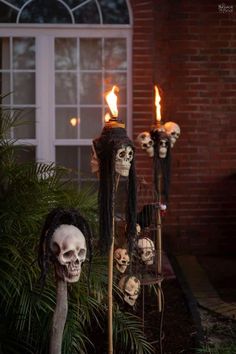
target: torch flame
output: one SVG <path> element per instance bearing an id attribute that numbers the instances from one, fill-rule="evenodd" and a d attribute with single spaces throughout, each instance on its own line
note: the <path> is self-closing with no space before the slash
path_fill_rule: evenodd
<path id="1" fill-rule="evenodd" d="M 104 120 L 106 123 L 110 121 L 111 118 L 110 113 L 106 113 L 104 119 Z"/>
<path id="2" fill-rule="evenodd" d="M 161 99 L 157 85 L 154 86 L 155 90 L 155 98 L 156 114 L 156 119 L 159 123 L 161 120 L 161 108 L 160 101 Z"/>
<path id="3" fill-rule="evenodd" d="M 116 93 L 120 92 L 119 91 L 119 87 L 114 85 L 111 91 L 108 92 L 105 96 L 106 100 L 111 112 L 112 116 L 113 117 L 117 118 L 118 116 L 117 101 L 117 97 Z"/>

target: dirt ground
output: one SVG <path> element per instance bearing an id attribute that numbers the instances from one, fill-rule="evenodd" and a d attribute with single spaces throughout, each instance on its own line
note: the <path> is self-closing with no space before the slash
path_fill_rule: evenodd
<path id="1" fill-rule="evenodd" d="M 145 320 L 145 326 L 144 331 L 148 338 L 155 348 L 157 354 L 178 354 L 183 353 L 190 354 L 195 353 L 195 349 L 197 345 L 197 328 L 193 321 L 181 288 L 177 279 L 167 279 L 162 282 L 162 287 L 164 298 L 164 309 L 163 314 L 159 313 L 157 305 L 153 299 L 153 293 L 148 293 L 146 290 L 145 313 L 146 313 Z"/>

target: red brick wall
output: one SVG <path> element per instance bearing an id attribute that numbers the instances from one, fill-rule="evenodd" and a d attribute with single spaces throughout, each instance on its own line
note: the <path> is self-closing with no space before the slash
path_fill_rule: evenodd
<path id="1" fill-rule="evenodd" d="M 163 91 L 162 100 L 162 114 L 164 122 L 172 119 L 181 126 L 181 136 L 172 151 L 172 167 L 170 201 L 167 215 L 164 221 L 164 239 L 169 242 L 172 249 L 178 252 L 208 253 L 235 252 L 236 248 L 236 81 L 236 4 L 232 13 L 221 13 L 218 8 L 220 1 L 158 0 L 132 0 L 134 22 L 133 45 L 133 115 L 134 139 L 140 131 L 149 129 L 153 121 L 153 83 L 157 82 Z M 137 174 L 148 179 L 151 174 L 151 162 L 137 147 Z M 230 2 L 223 1 L 226 5 Z"/>

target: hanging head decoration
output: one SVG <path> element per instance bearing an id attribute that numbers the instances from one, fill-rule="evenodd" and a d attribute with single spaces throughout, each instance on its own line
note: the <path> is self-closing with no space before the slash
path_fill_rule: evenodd
<path id="1" fill-rule="evenodd" d="M 117 119 L 118 112 L 111 109 L 112 115 L 105 125 L 100 136 L 93 140 L 93 147 L 96 154 L 96 161 L 98 162 L 99 178 L 99 225 L 100 229 L 99 232 L 100 248 L 102 252 L 107 252 L 112 242 L 112 222 L 113 212 L 116 190 L 116 186 L 117 176 L 120 175 L 128 179 L 127 201 L 126 210 L 126 221 L 127 225 L 126 230 L 126 234 L 130 252 L 131 251 L 136 233 L 136 181 L 134 157 L 134 145 L 127 135 L 124 123 L 123 123 Z"/>
<path id="2" fill-rule="evenodd" d="M 78 281 L 80 277 L 81 269 L 82 265 L 86 258 L 87 252 L 88 250 L 89 262 L 91 266 L 92 249 L 90 229 L 86 221 L 76 209 L 72 209 L 54 208 L 47 216 L 42 231 L 39 246 L 38 261 L 41 272 L 41 284 L 43 287 L 50 264 L 54 264 L 57 277 L 65 281 L 70 283 Z"/>
<path id="3" fill-rule="evenodd" d="M 155 188 L 157 193 L 161 193 L 162 191 L 166 202 L 168 201 L 169 190 L 170 176 L 170 164 L 171 160 L 170 147 L 170 139 L 168 135 L 164 132 L 154 128 L 150 133 L 150 135 L 154 143 L 153 169 L 154 177 Z M 163 181 L 163 190 L 161 191 L 158 190 L 158 175 L 161 173 Z"/>

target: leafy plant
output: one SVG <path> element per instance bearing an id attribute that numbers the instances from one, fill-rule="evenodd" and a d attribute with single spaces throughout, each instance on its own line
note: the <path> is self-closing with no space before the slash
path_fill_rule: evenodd
<path id="1" fill-rule="evenodd" d="M 52 317 L 55 306 L 55 281 L 53 271 L 49 272 L 43 292 L 38 282 L 39 276 L 39 269 L 37 263 L 37 254 L 40 231 L 45 217 L 51 209 L 58 206 L 78 208 L 88 221 L 95 232 L 97 228 L 97 195 L 92 190 L 92 185 L 79 191 L 70 185 L 69 172 L 64 168 L 53 164 L 35 163 L 17 163 L 17 150 L 23 148 L 16 145 L 14 139 L 9 139 L 9 129 L 20 123 L 22 112 L 2 109 L 0 113 L 0 354 L 7 354 L 15 353 L 22 354 L 48 354 L 48 347 Z M 63 353 L 68 354 L 81 353 L 97 353 L 97 343 L 106 331 L 107 311 L 106 299 L 107 279 L 107 260 L 95 255 L 90 280 L 90 294 L 88 284 L 88 264 L 85 264 L 79 283 L 68 285 L 69 309 L 63 339 Z M 143 336 L 139 319 L 131 314 L 121 312 L 119 306 L 115 303 L 114 320 L 114 345 L 121 348 L 121 352 L 140 353 L 147 354 L 153 352 L 151 347 Z M 99 333 L 93 332 L 96 327 Z"/>
<path id="2" fill-rule="evenodd" d="M 233 343 L 229 344 L 223 344 L 207 345 L 202 348 L 197 350 L 197 353 L 214 354 L 231 354 L 236 353 L 236 345 Z"/>

